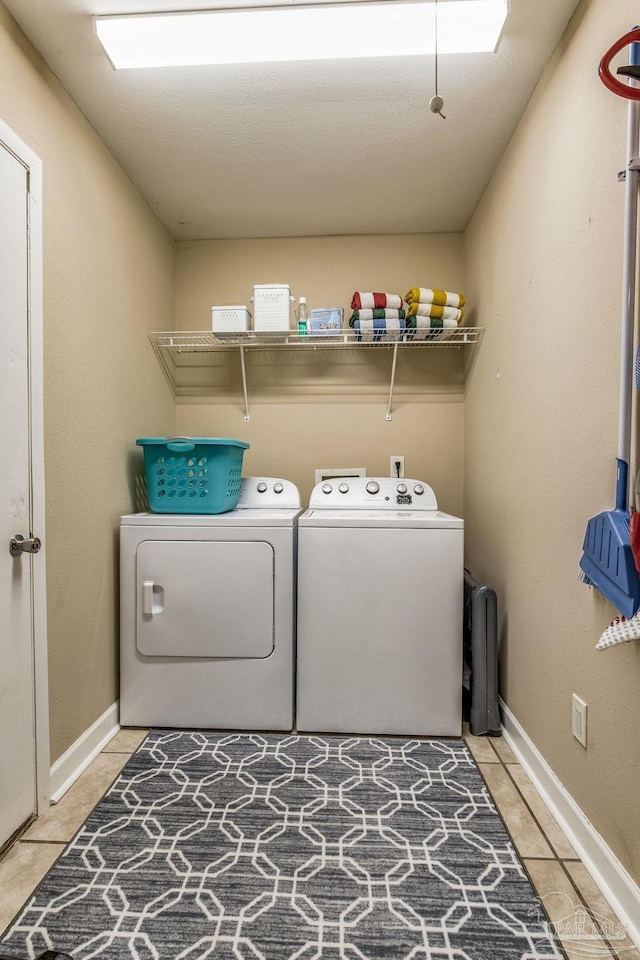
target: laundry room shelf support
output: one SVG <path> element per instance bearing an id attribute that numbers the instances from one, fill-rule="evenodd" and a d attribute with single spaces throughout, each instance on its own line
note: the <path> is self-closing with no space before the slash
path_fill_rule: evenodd
<path id="1" fill-rule="evenodd" d="M 393 355 L 389 396 L 388 407 L 386 416 L 386 420 L 389 421 L 392 419 L 392 404 L 395 379 L 397 357 L 398 341 L 395 341 L 393 351 Z"/>
<path id="2" fill-rule="evenodd" d="M 243 387 L 244 409 L 244 414 L 243 418 L 245 422 L 249 422 L 250 418 L 249 411 L 246 372 L 244 349 L 244 345 L 241 343 L 239 348 L 242 378 Z"/>
<path id="3" fill-rule="evenodd" d="M 302 351 L 321 354 L 328 351 L 359 350 L 390 351 L 392 355 L 386 420 L 391 421 L 399 350 L 471 350 L 472 362 L 484 332 L 483 328 L 462 326 L 453 330 L 434 330 L 427 339 L 413 339 L 408 335 L 398 335 L 396 339 L 358 340 L 356 332 L 348 328 L 335 337 L 302 335 L 294 331 L 256 333 L 252 331 L 222 335 L 207 331 L 158 331 L 149 334 L 149 339 L 162 370 L 175 397 L 205 396 L 211 388 L 211 374 L 218 365 L 221 354 L 229 354 L 237 351 L 239 355 L 243 397 L 243 418 L 246 423 L 250 420 L 247 363 L 247 353 L 257 351 L 285 350 L 291 354 Z M 465 361 L 467 375 L 473 364 Z"/>

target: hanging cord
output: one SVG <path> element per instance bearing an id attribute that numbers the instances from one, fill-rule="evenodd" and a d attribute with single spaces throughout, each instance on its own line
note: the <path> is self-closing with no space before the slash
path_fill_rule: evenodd
<path id="1" fill-rule="evenodd" d="M 435 0 L 434 10 L 435 12 L 434 36 L 435 46 L 435 95 L 438 96 L 438 0 Z"/>
<path id="2" fill-rule="evenodd" d="M 435 55 L 435 94 L 431 99 L 429 105 L 431 112 L 439 114 L 444 120 L 446 118 L 442 111 L 444 104 L 443 98 L 438 95 L 438 0 L 435 0 L 434 9 L 435 22 L 434 23 Z"/>

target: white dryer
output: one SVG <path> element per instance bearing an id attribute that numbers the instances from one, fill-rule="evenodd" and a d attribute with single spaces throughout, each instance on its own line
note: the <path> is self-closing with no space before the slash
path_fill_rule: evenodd
<path id="1" fill-rule="evenodd" d="M 167 515 L 147 513 L 122 516 L 120 529 L 121 587 L 121 662 L 120 723 L 129 726 L 292 730 L 294 715 L 295 658 L 295 585 L 298 517 L 301 511 L 299 492 L 290 481 L 271 478 L 243 478 L 238 505 L 231 512 L 215 515 Z"/>
<path id="2" fill-rule="evenodd" d="M 462 636 L 464 574 L 463 559 L 463 520 L 439 511 L 433 490 L 425 482 L 384 478 L 353 478 L 317 484 L 312 493 L 309 508 L 299 519 L 297 688 L 297 728 L 302 731 L 439 736 L 461 735 L 463 649 Z"/>

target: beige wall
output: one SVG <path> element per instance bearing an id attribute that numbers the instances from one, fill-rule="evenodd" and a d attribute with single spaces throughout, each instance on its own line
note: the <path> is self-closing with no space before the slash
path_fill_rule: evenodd
<path id="1" fill-rule="evenodd" d="M 42 158 L 44 173 L 44 306 L 46 526 L 51 737 L 51 760 L 55 760 L 118 697 L 117 650 L 116 532 L 119 515 L 133 508 L 128 452 L 139 434 L 174 431 L 174 404 L 146 339 L 146 330 L 173 326 L 173 244 L 88 123 L 0 4 L 0 117 Z"/>
<path id="2" fill-rule="evenodd" d="M 487 329 L 466 400 L 465 504 L 468 562 L 476 575 L 494 584 L 500 597 L 502 690 L 509 706 L 567 789 L 637 881 L 640 877 L 640 745 L 640 644 L 626 644 L 599 654 L 593 647 L 616 611 L 578 580 L 578 566 L 587 519 L 614 504 L 624 188 L 616 180 L 626 158 L 626 104 L 605 90 L 597 76 L 597 63 L 607 47 L 637 21 L 637 4 L 631 0 L 582 2 L 540 83 L 465 235 L 467 297 L 477 307 L 473 319 Z M 588 749 L 584 749 L 571 735 L 571 692 L 588 702 Z"/>
<path id="3" fill-rule="evenodd" d="M 386 420 L 392 353 L 386 348 L 351 348 L 339 351 L 261 351 L 248 356 L 247 365 L 251 421 L 245 424 L 238 355 L 223 356 L 208 375 L 208 405 L 181 401 L 176 414 L 179 433 L 238 437 L 252 443 L 244 463 L 244 474 L 282 475 L 297 483 L 305 500 L 313 485 L 315 467 L 365 466 L 370 475 L 388 475 L 391 454 L 404 454 L 407 475 L 430 479 L 442 508 L 459 514 L 462 507 L 463 359 L 461 351 L 402 350 L 399 354 L 392 421 Z M 210 309 L 213 304 L 240 303 L 250 306 L 254 283 L 289 282 L 293 296 L 306 296 L 311 307 L 340 306 L 349 318 L 351 297 L 355 289 L 405 293 L 411 285 L 433 285 L 455 290 L 463 289 L 462 244 L 459 234 L 178 242 L 176 266 L 176 323 L 182 330 L 211 329 Z"/>

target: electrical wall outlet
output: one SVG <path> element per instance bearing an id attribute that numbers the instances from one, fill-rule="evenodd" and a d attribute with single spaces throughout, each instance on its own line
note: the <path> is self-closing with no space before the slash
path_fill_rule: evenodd
<path id="1" fill-rule="evenodd" d="M 587 745 L 587 704 L 574 693 L 572 696 L 572 734 L 586 749 Z"/>
<path id="2" fill-rule="evenodd" d="M 404 455 L 392 455 L 390 458 L 390 477 L 394 478 L 405 477 Z"/>

